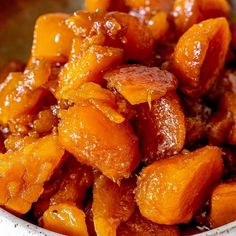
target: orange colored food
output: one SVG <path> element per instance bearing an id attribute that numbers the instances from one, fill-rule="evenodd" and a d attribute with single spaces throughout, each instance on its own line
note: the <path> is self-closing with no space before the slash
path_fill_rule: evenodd
<path id="1" fill-rule="evenodd" d="M 185 120 L 178 96 L 175 92 L 168 92 L 167 94 L 158 100 L 154 100 L 150 105 L 150 107 L 146 104 L 142 104 L 138 106 L 137 111 L 137 125 L 140 141 L 141 139 L 141 148 L 143 160 L 144 162 L 149 164 L 152 162 L 165 157 L 173 155 L 181 151 L 184 145 L 186 132 L 185 127 Z"/>
<path id="2" fill-rule="evenodd" d="M 230 7 L 229 3 L 225 0 L 176 0 L 174 1 L 173 12 L 174 20 L 176 29 L 179 35 L 183 33 L 187 30 L 194 24 L 198 23 L 203 20 L 210 19 L 208 18 L 225 17 L 229 17 L 230 11 Z"/>
<path id="3" fill-rule="evenodd" d="M 50 61 L 65 61 L 69 58 L 72 42 L 73 36 L 73 32 L 65 26 L 65 21 L 69 16 L 68 14 L 56 13 L 52 13 L 50 14 L 46 14 L 39 17 L 35 25 L 33 45 L 32 48 L 32 57 L 37 59 L 44 58 Z"/>
<path id="4" fill-rule="evenodd" d="M 146 236 L 151 236 L 155 235 L 162 236 L 178 236 L 181 234 L 176 226 L 172 226 L 162 225 L 155 223 L 149 220 L 142 216 L 138 209 L 136 208 L 134 212 L 128 221 L 121 223 L 117 230 L 117 236 L 141 236 L 139 235 Z"/>
<path id="5" fill-rule="evenodd" d="M 223 161 L 221 157 L 221 152 L 220 148 L 207 146 L 191 153 L 181 154 L 171 158 L 162 160 L 155 162 L 142 170 L 141 174 L 138 180 L 135 197 L 141 213 L 146 218 L 156 223 L 170 225 L 182 223 L 188 223 L 192 218 L 209 196 L 211 188 L 218 183 L 221 177 L 223 169 Z"/>
<path id="6" fill-rule="evenodd" d="M 61 111 L 61 121 L 58 128 L 59 136 L 60 141 L 68 151 L 74 155 L 80 162 L 89 165 L 98 169 L 106 176 L 116 182 L 123 178 L 128 178 L 133 170 L 136 168 L 140 161 L 140 157 L 138 149 L 138 141 L 132 130 L 131 126 L 126 122 L 120 124 L 116 124 L 106 117 L 103 113 L 88 102 L 85 102 L 74 106 L 65 111 Z"/>
<path id="7" fill-rule="evenodd" d="M 236 216 L 236 208 L 235 204 L 236 198 L 236 183 L 234 182 L 230 182 L 228 183 L 223 183 L 218 185 L 214 190 L 211 197 L 211 203 L 210 222 L 212 227 L 218 227 L 231 222 L 235 220 Z"/>
<path id="8" fill-rule="evenodd" d="M 50 135 L 36 141 L 31 144 L 27 145 L 21 150 L 13 152 L 9 152 L 0 156 L 0 163 L 2 176 L 0 179 L 0 205 L 14 212 L 22 214 L 26 213 L 30 210 L 32 203 L 38 200 L 43 191 L 44 183 L 49 180 L 54 170 L 60 162 L 64 152 L 64 150 L 59 143 L 57 137 Z"/>
<path id="9" fill-rule="evenodd" d="M 225 59 L 231 36 L 230 37 L 229 24 L 225 18 L 217 18 L 213 19 L 210 19 L 193 26 L 181 36 L 175 48 L 175 51 L 173 57 L 173 72 L 177 75 L 180 82 L 182 91 L 186 94 L 192 97 L 199 97 L 206 94 L 212 87 L 216 81 L 219 74 L 224 65 Z"/>
<path id="10" fill-rule="evenodd" d="M 43 226 L 47 229 L 63 234 L 74 236 L 88 236 L 87 227 L 85 221 L 85 215 L 82 210 L 81 210 L 74 205 L 73 204 L 65 203 L 61 203 L 63 204 L 59 204 L 51 206 L 48 210 L 44 212 L 43 219 Z"/>
<path id="11" fill-rule="evenodd" d="M 115 88 L 130 104 L 134 105 L 147 102 L 149 103 L 154 100 L 158 99 L 165 95 L 167 91 L 175 90 L 177 85 L 177 81 L 175 77 L 167 71 L 163 71 L 155 67 L 151 68 L 143 66 L 138 65 L 136 66 L 132 66 L 122 67 L 118 69 L 107 72 L 104 77 L 108 82 L 108 88 Z"/>
<path id="12" fill-rule="evenodd" d="M 122 181 L 119 186 L 104 176 L 102 175 L 95 180 L 93 192 L 93 201 L 92 208 L 94 225 L 97 235 L 116 235 L 116 230 L 120 223 L 127 221 L 134 211 L 135 205 L 133 190 L 134 190 L 136 183 L 136 179 L 134 178 L 127 180 Z"/>
<path id="13" fill-rule="evenodd" d="M 0 71 L 0 206 L 24 219 L 33 216 L 30 220 L 45 228 L 67 235 L 97 236 L 126 236 L 187 235 L 204 231 L 207 227 L 214 228 L 236 220 L 234 200 L 236 165 L 236 28 L 228 0 L 84 0 L 85 10 L 79 10 L 74 13 L 51 13 L 40 16 L 35 23 L 32 47 L 28 61 L 11 60 Z M 4 43 L 0 52 L 7 49 Z"/>

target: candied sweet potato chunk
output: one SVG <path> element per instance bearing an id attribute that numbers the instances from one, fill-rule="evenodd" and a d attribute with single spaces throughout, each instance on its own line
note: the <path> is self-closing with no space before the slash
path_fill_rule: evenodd
<path id="1" fill-rule="evenodd" d="M 32 57 L 37 59 L 40 58 L 45 58 L 49 60 L 56 61 L 64 61 L 69 57 L 71 49 L 72 41 L 74 35 L 72 31 L 66 26 L 65 21 L 69 16 L 69 15 L 61 13 L 52 13 L 43 15 L 38 18 L 35 26 L 34 35 L 34 39 L 32 49 Z"/>
<path id="2" fill-rule="evenodd" d="M 173 59 L 173 70 L 175 74 L 179 79 L 182 91 L 186 94 L 193 97 L 199 97 L 206 94 L 212 87 L 216 81 L 220 71 L 224 65 L 226 54 L 227 53 L 230 40 L 229 24 L 225 18 L 216 18 L 207 20 L 193 26 L 181 36 L 175 48 Z"/>
<path id="3" fill-rule="evenodd" d="M 63 165 L 62 169 L 63 173 L 62 174 L 62 178 L 60 186 L 57 192 L 52 196 L 50 200 L 50 204 L 57 204 L 65 202 L 73 202 L 77 204 L 78 206 L 82 205 L 83 202 L 86 196 L 88 190 L 93 184 L 93 174 L 92 169 L 87 166 L 83 165 L 81 165 L 78 161 L 73 158 L 70 157 L 68 161 Z"/>
<path id="4" fill-rule="evenodd" d="M 156 67 L 149 67 L 138 65 L 131 66 L 127 66 L 123 67 L 107 72 L 104 77 L 108 82 L 108 88 L 114 88 L 128 101 L 133 105 L 148 102 L 150 103 L 152 100 L 156 100 L 165 95 L 167 91 L 171 90 L 175 90 L 177 86 L 177 81 L 175 77 L 170 73 L 166 71 L 161 70 Z"/>
<path id="5" fill-rule="evenodd" d="M 185 137 L 185 121 L 183 112 L 180 103 L 178 96 L 175 92 L 168 92 L 167 94 L 158 100 L 154 100 L 151 104 L 150 109 L 147 103 L 141 104 L 137 108 L 137 122 L 136 120 L 139 135 L 141 142 L 141 150 L 143 155 L 143 159 L 145 163 L 150 163 L 156 160 L 160 159 L 164 157 L 173 155 L 181 151 L 184 145 Z"/>
<path id="6" fill-rule="evenodd" d="M 136 183 L 136 179 L 134 178 L 122 181 L 119 186 L 104 176 L 101 175 L 95 182 L 94 186 L 93 195 L 93 203 L 92 207 L 93 215 L 95 230 L 98 235 L 116 235 L 116 230 L 120 223 L 128 220 L 134 211 L 135 205 L 133 190 L 134 190 Z"/>
<path id="7" fill-rule="evenodd" d="M 236 182 L 230 182 L 228 183 L 223 183 L 217 186 L 214 190 L 211 197 L 211 204 L 210 221 L 211 227 L 215 228 L 231 222 L 236 220 L 236 204 L 235 206 L 236 198 Z"/>
<path id="8" fill-rule="evenodd" d="M 180 234 L 178 228 L 175 226 L 160 225 L 149 220 L 142 216 L 138 209 L 136 208 L 134 212 L 127 222 L 123 222 L 121 223 L 117 230 L 117 236 L 158 236 L 179 236 Z"/>
<path id="9" fill-rule="evenodd" d="M 37 200 L 43 191 L 43 185 L 51 176 L 54 170 L 60 162 L 61 159 L 64 153 L 64 149 L 60 145 L 56 136 L 51 135 L 40 139 L 33 143 L 25 146 L 22 150 L 1 154 L 0 159 L 1 176 L 0 179 L 0 205 L 4 206 L 8 209 L 17 213 L 23 214 L 29 211 L 33 202 L 37 201 Z"/>
<path id="10" fill-rule="evenodd" d="M 80 57 L 74 60 L 69 61 L 62 70 L 59 76 L 59 87 L 57 93 L 57 98 L 62 99 L 68 99 L 73 95 L 80 85 L 86 82 L 94 82 L 99 83 L 102 79 L 102 73 L 112 67 L 122 64 L 123 58 L 123 50 L 116 48 L 108 47 L 97 45 L 93 45 L 87 49 Z"/>
<path id="11" fill-rule="evenodd" d="M 130 59 L 138 61 L 145 61 L 153 58 L 154 41 L 151 32 L 146 25 L 142 24 L 137 18 L 128 14 L 119 12 L 111 12 L 107 13 L 101 12 L 90 13 L 85 11 L 78 11 L 72 16 L 67 20 L 68 27 L 72 29 L 76 35 L 86 39 L 100 45 L 112 47 L 121 48 L 124 50 L 124 54 L 126 59 Z"/>
<path id="12" fill-rule="evenodd" d="M 136 193 L 135 197 L 141 213 L 146 218 L 160 224 L 173 225 L 171 224 L 187 223 L 191 220 L 193 216 L 206 200 L 212 187 L 220 180 L 223 169 L 223 161 L 221 157 L 221 150 L 217 147 L 206 146 L 191 153 L 181 154 L 169 159 L 164 159 L 156 162 L 144 168 L 143 169 L 137 183 Z"/>
<path id="13" fill-rule="evenodd" d="M 229 3 L 225 0 L 175 0 L 173 8 L 173 13 L 175 25 L 178 34 L 182 34 L 183 33 L 194 24 L 198 23 L 203 20 L 211 18 L 222 17 L 228 17 L 230 12 L 230 8 Z"/>
<path id="14" fill-rule="evenodd" d="M 87 227 L 85 221 L 85 216 L 84 212 L 75 206 L 75 205 L 67 203 L 60 203 L 62 204 L 58 204 L 51 206 L 50 206 L 48 210 L 44 212 L 43 217 L 43 226 L 47 229 L 52 230 L 59 233 L 64 234 L 71 236 L 88 236 Z"/>
<path id="15" fill-rule="evenodd" d="M 51 70 L 47 62 L 43 61 L 34 61 L 36 62 L 29 67 L 27 67 L 24 73 L 16 72 L 10 73 L 6 80 L 1 84 L 0 89 L 0 123 L 6 124 L 9 120 L 14 119 L 26 113 L 30 113 L 37 105 L 41 97 L 45 94 L 45 90 L 41 86 L 48 80 Z"/>
<path id="16" fill-rule="evenodd" d="M 74 106 L 65 111 L 61 111 L 61 120 L 58 128 L 59 134 L 59 138 L 61 142 L 69 152 L 73 154 L 80 162 L 96 168 L 102 172 L 106 176 L 115 181 L 118 181 L 125 177 L 129 177 L 131 173 L 137 166 L 140 160 L 138 149 L 138 141 L 132 130 L 131 126 L 126 121 L 120 124 L 116 124 L 106 117 L 103 113 L 88 102 L 85 102 Z"/>

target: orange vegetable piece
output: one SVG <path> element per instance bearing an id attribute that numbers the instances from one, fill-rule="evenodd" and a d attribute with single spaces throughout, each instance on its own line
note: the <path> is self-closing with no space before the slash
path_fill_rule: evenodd
<path id="1" fill-rule="evenodd" d="M 59 87 L 56 95 L 58 99 L 69 99 L 76 92 L 80 85 L 86 82 L 93 82 L 100 83 L 102 80 L 102 73 L 110 68 L 121 64 L 123 60 L 123 50 L 116 48 L 101 46 L 97 45 L 93 45 L 87 49 L 80 57 L 67 63 L 60 73 L 59 78 Z"/>
<path id="2" fill-rule="evenodd" d="M 184 145 L 185 139 L 185 120 L 178 96 L 175 92 L 168 92 L 167 94 L 158 100 L 154 100 L 151 104 L 150 109 L 147 103 L 139 105 L 137 109 L 137 122 L 136 120 L 139 135 L 141 142 L 141 148 L 143 159 L 145 163 L 150 163 L 156 160 L 169 156 L 173 155 L 181 151 Z"/>
<path id="3" fill-rule="evenodd" d="M 225 0 L 175 0 L 173 8 L 173 11 L 174 21 L 177 33 L 180 34 L 184 33 L 187 30 L 194 24 L 198 23 L 203 20 L 210 19 L 208 18 L 225 17 L 229 17 L 230 9 L 229 3 Z"/>
<path id="4" fill-rule="evenodd" d="M 210 221 L 211 227 L 215 228 L 231 222 L 236 220 L 236 204 L 235 206 L 236 198 L 236 182 L 230 182 L 228 183 L 223 183 L 218 185 L 214 190 L 211 197 L 211 204 Z"/>
<path id="5" fill-rule="evenodd" d="M 168 15 L 166 12 L 162 11 L 160 12 L 159 12 L 150 19 L 148 23 L 148 27 L 149 27 L 155 40 L 160 42 L 164 42 L 165 38 L 166 39 L 168 32 L 170 28 L 170 25 L 168 21 Z"/>
<path id="6" fill-rule="evenodd" d="M 199 208 L 203 205 L 207 198 L 212 187 L 220 180 L 223 169 L 223 161 L 221 157 L 221 150 L 217 147 L 206 146 L 191 153 L 181 154 L 169 159 L 165 159 L 155 162 L 142 170 L 137 183 L 136 193 L 135 197 L 141 213 L 146 218 L 156 223 L 170 225 L 182 223 L 188 223 Z"/>
<path id="7" fill-rule="evenodd" d="M 215 19 L 210 19 L 193 26 L 186 32 L 182 36 L 179 40 L 175 48 L 173 59 L 173 69 L 174 73 L 179 79 L 182 91 L 186 94 L 192 97 L 199 97 L 206 94 L 212 87 L 216 81 L 219 74 L 224 65 L 226 54 L 227 53 L 230 40 L 229 24 L 225 18 L 217 18 Z"/>
<path id="8" fill-rule="evenodd" d="M 75 206 L 75 205 L 67 203 L 61 203 L 63 204 L 59 204 L 51 206 L 50 206 L 48 210 L 44 212 L 43 217 L 43 226 L 47 229 L 63 234 L 65 234 L 71 236 L 88 236 L 87 227 L 85 221 L 85 216 L 84 212 Z"/>
<path id="9" fill-rule="evenodd" d="M 123 0 L 85 0 L 85 9 L 90 12 L 94 12 L 98 10 L 109 11 L 127 11 L 127 6 L 126 8 L 125 1 Z"/>
<path id="10" fill-rule="evenodd" d="M 146 102 L 150 102 L 159 98 L 165 95 L 168 90 L 175 90 L 177 86 L 177 81 L 175 77 L 170 73 L 166 71 L 161 70 L 156 67 L 149 68 L 145 66 L 136 65 L 132 66 L 127 66 L 107 72 L 104 77 L 108 82 L 108 88 L 115 88 L 127 101 L 133 105 L 142 103 Z"/>
<path id="11" fill-rule="evenodd" d="M 60 162 L 65 150 L 60 145 L 56 136 L 49 135 L 36 141 L 31 144 L 27 145 L 21 150 L 18 151 L 5 153 L 0 155 L 1 176 L 0 181 L 0 205 L 4 206 L 8 209 L 17 213 L 24 214 L 30 210 L 32 203 L 37 201 L 43 191 L 44 184 L 51 176 L 54 170 Z"/>
<path id="12" fill-rule="evenodd" d="M 0 123 L 6 124 L 9 120 L 14 119 L 20 116 L 33 111 L 37 105 L 39 101 L 43 96 L 45 94 L 45 90 L 41 86 L 48 80 L 51 70 L 48 63 L 44 61 L 36 61 L 33 65 L 29 67 L 22 73 L 18 72 L 10 73 L 6 80 L 1 84 L 0 89 Z"/>
<path id="13" fill-rule="evenodd" d="M 88 190 L 93 184 L 93 174 L 92 169 L 87 166 L 83 165 L 81 165 L 78 161 L 73 158 L 70 157 L 68 161 L 64 164 L 62 168 L 63 170 L 61 183 L 59 188 L 57 192 L 52 196 L 50 200 L 50 204 L 53 205 L 65 202 L 73 202 L 77 204 L 82 206 L 82 204 L 86 196 Z"/>
<path id="14" fill-rule="evenodd" d="M 117 236 L 141 236 L 139 235 L 146 236 L 152 236 L 156 235 L 161 236 L 179 236 L 180 234 L 178 227 L 174 226 L 170 226 L 157 224 L 149 220 L 142 216 L 138 209 L 136 208 L 134 212 L 127 222 L 123 222 L 121 223 L 117 230 Z"/>
<path id="15" fill-rule="evenodd" d="M 36 22 L 34 33 L 34 37 L 32 49 L 32 57 L 37 59 L 44 58 L 48 60 L 53 61 L 65 62 L 69 57 L 71 49 L 72 42 L 74 35 L 72 31 L 66 26 L 65 21 L 69 16 L 69 15 L 61 13 L 52 13 L 50 14 L 46 14 L 39 17 Z"/>
<path id="16" fill-rule="evenodd" d="M 140 160 L 138 149 L 138 141 L 132 130 L 131 126 L 126 122 L 119 124 L 117 124 L 108 119 L 104 114 L 87 101 L 69 108 L 67 111 L 62 111 L 60 116 L 61 120 L 58 129 L 60 142 L 64 145 L 66 149 L 76 157 L 80 162 L 98 169 L 106 176 L 116 182 L 125 177 L 129 177 L 131 173 L 137 166 Z"/>
<path id="17" fill-rule="evenodd" d="M 116 235 L 116 230 L 120 223 L 128 220 L 134 211 L 135 205 L 133 190 L 134 190 L 136 183 L 135 178 L 130 178 L 132 179 L 122 181 L 119 186 L 104 176 L 101 175 L 95 182 L 93 192 L 93 201 L 92 208 L 94 224 L 97 235 Z"/>
<path id="18" fill-rule="evenodd" d="M 145 61 L 149 60 L 153 58 L 154 41 L 151 32 L 146 25 L 142 24 L 137 18 L 128 14 L 119 12 L 111 12 L 107 13 L 101 12 L 90 13 L 85 11 L 78 11 L 72 16 L 67 20 L 68 27 L 74 31 L 75 35 L 84 38 L 84 45 L 90 44 L 89 45 L 93 44 L 106 46 L 120 48 L 124 49 L 124 54 L 126 59 L 131 59 L 139 61 Z"/>

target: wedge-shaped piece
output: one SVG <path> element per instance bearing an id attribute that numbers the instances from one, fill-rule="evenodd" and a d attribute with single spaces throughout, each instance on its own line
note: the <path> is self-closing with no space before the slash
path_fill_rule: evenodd
<path id="1" fill-rule="evenodd" d="M 117 236 L 158 236 L 178 236 L 181 234 L 180 233 L 177 226 L 171 226 L 161 225 L 153 222 L 149 220 L 142 216 L 137 207 L 134 212 L 127 222 L 123 222 L 121 223 L 117 230 Z"/>
<path id="2" fill-rule="evenodd" d="M 194 24 L 206 19 L 220 17 L 228 17 L 230 13 L 230 6 L 227 0 L 175 0 L 173 8 L 173 13 L 175 26 L 178 34 L 182 34 L 183 33 Z"/>
<path id="3" fill-rule="evenodd" d="M 127 221 L 132 214 L 136 205 L 134 200 L 134 196 L 133 192 L 136 184 L 136 179 L 134 178 L 122 181 L 119 186 L 104 176 L 100 176 L 95 182 L 94 186 L 93 195 L 93 203 L 92 208 L 95 230 L 98 236 L 104 236 L 106 235 L 115 236 L 117 227 L 119 226 L 121 222 Z"/>
<path id="4" fill-rule="evenodd" d="M 25 146 L 23 149 L 18 151 L 5 153 L 0 155 L 0 204 L 8 209 L 17 213 L 23 214 L 29 211 L 33 202 L 36 202 L 43 191 L 44 184 L 51 176 L 54 170 L 60 162 L 61 159 L 64 153 L 64 149 L 60 145 L 56 136 L 51 135 L 40 139 L 33 143 Z"/>
<path id="5" fill-rule="evenodd" d="M 37 61 L 29 67 L 27 67 L 24 73 L 16 72 L 8 74 L 10 75 L 6 79 L 0 86 L 0 123 L 6 124 L 9 120 L 14 119 L 22 115 L 29 113 L 33 111 L 44 94 L 45 90 L 41 86 L 48 80 L 51 70 L 48 63 L 44 61 Z"/>
<path id="6" fill-rule="evenodd" d="M 230 183 L 224 183 L 217 186 L 214 190 L 211 197 L 211 204 L 210 221 L 211 227 L 215 228 L 231 222 L 236 220 L 236 203 L 235 205 L 236 199 L 236 182 L 232 182 Z"/>
<path id="7" fill-rule="evenodd" d="M 150 164 L 152 162 L 165 157 L 173 155 L 181 151 L 184 145 L 186 132 L 185 127 L 185 121 L 184 116 L 180 102 L 178 97 L 175 92 L 168 92 L 167 94 L 158 100 L 152 101 L 150 109 L 147 103 L 141 104 L 137 107 L 137 119 L 136 124 L 138 129 L 139 137 L 141 141 L 141 148 L 143 159 L 146 164 Z"/>
<path id="8" fill-rule="evenodd" d="M 52 14 L 46 14 L 39 17 L 36 22 L 34 33 L 34 38 L 32 50 L 32 57 L 37 59 L 40 58 L 46 58 L 47 60 L 58 61 L 65 61 L 69 57 L 71 49 L 72 41 L 74 36 L 73 32 L 66 26 L 65 21 L 70 15 L 59 13 L 54 13 Z"/>
<path id="9" fill-rule="evenodd" d="M 230 35 L 229 24 L 225 18 L 216 18 L 214 19 L 210 19 L 193 26 L 183 34 L 176 45 L 173 57 L 173 72 L 179 79 L 182 91 L 186 94 L 192 97 L 199 97 L 206 94 L 212 87 L 216 81 L 220 71 L 223 68 L 231 36 Z"/>
<path id="10" fill-rule="evenodd" d="M 92 13 L 85 11 L 78 11 L 66 21 L 69 28 L 70 28 L 74 31 L 75 35 L 84 38 L 84 43 L 100 45 L 118 48 L 120 48 L 124 50 L 125 59 L 131 59 L 137 61 L 146 61 L 152 59 L 154 55 L 154 41 L 151 32 L 146 25 L 141 23 L 137 18 L 128 14 L 119 12 L 111 12 L 107 13 L 101 12 L 96 12 Z"/>
<path id="11" fill-rule="evenodd" d="M 114 181 L 118 181 L 123 178 L 129 177 L 131 173 L 137 166 L 140 160 L 140 157 L 138 149 L 138 142 L 137 138 L 134 134 L 131 127 L 128 123 L 124 122 L 120 124 L 116 124 L 106 117 L 103 113 L 88 102 L 85 102 L 74 106 L 65 111 L 61 111 L 61 120 L 58 128 L 60 141 L 70 153 L 72 153 L 80 162 L 98 169 L 105 175 Z"/>
<path id="12" fill-rule="evenodd" d="M 43 226 L 47 229 L 63 234 L 71 236 L 88 236 L 87 227 L 85 221 L 85 215 L 83 211 L 78 208 L 73 204 L 67 203 L 61 203 L 63 204 L 58 204 L 51 206 L 48 210 L 44 212 L 43 217 Z"/>
<path id="13" fill-rule="evenodd" d="M 170 225 L 182 223 L 188 223 L 196 212 L 207 199 L 212 187 L 220 180 L 223 169 L 223 161 L 221 157 L 221 152 L 220 148 L 207 146 L 191 153 L 181 154 L 169 159 L 164 159 L 156 162 L 143 169 L 137 183 L 136 196 L 136 201 L 143 216 L 156 223 Z"/>
<path id="14" fill-rule="evenodd" d="M 59 87 L 56 95 L 58 99 L 70 99 L 78 88 L 82 84 L 86 82 L 94 82 L 99 83 L 102 79 L 102 73 L 106 70 L 118 65 L 122 64 L 123 58 L 123 50 L 116 48 L 101 46 L 97 45 L 93 45 L 86 50 L 80 57 L 74 60 L 69 61 L 64 67 L 61 72 L 59 76 Z"/>
<path id="15" fill-rule="evenodd" d="M 119 93 L 123 95 L 125 99 L 129 101 L 133 105 L 148 102 L 150 103 L 152 100 L 156 100 L 165 95 L 167 91 L 171 90 L 175 90 L 177 86 L 177 81 L 175 77 L 170 73 L 166 71 L 161 70 L 156 67 L 152 67 L 152 68 L 144 66 L 138 65 L 128 66 L 113 70 L 106 73 L 104 77 L 108 82 L 108 87 L 116 89 Z"/>

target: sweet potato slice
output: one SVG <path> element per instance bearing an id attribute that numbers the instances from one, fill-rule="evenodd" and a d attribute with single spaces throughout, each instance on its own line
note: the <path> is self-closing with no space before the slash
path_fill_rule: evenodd
<path id="1" fill-rule="evenodd" d="M 236 198 L 236 182 L 231 182 L 227 183 L 224 183 L 217 186 L 214 190 L 211 197 L 211 204 L 210 221 L 211 227 L 215 228 L 231 222 L 235 220 L 236 220 L 236 204 L 235 206 Z"/>
<path id="2" fill-rule="evenodd" d="M 107 13 L 101 12 L 90 13 L 85 11 L 78 11 L 72 16 L 67 20 L 68 27 L 72 29 L 77 36 L 84 38 L 86 43 L 90 44 L 97 44 L 105 46 L 120 48 L 124 50 L 124 54 L 126 59 L 131 59 L 137 61 L 145 61 L 149 60 L 153 58 L 154 41 L 151 32 L 146 25 L 142 24 L 137 18 L 128 14 L 119 12 L 111 12 Z"/>
<path id="3" fill-rule="evenodd" d="M 48 63 L 44 61 L 37 61 L 29 67 L 27 67 L 24 73 L 16 72 L 10 73 L 6 80 L 1 84 L 0 89 L 0 123 L 6 124 L 9 120 L 14 119 L 26 113 L 30 113 L 37 105 L 39 101 L 43 96 L 45 94 L 45 90 L 41 86 L 48 80 L 51 70 Z"/>
<path id="4" fill-rule="evenodd" d="M 193 26 L 181 36 L 175 48 L 173 59 L 173 72 L 179 79 L 182 91 L 186 94 L 192 97 L 199 97 L 206 94 L 212 87 L 216 81 L 219 74 L 224 65 L 226 54 L 227 53 L 230 40 L 230 35 L 229 24 L 225 18 L 218 18 L 214 19 L 210 19 Z"/>
<path id="5" fill-rule="evenodd" d="M 75 206 L 75 205 L 67 203 L 61 203 L 63 204 L 59 204 L 51 206 L 48 210 L 44 212 L 43 217 L 43 226 L 47 229 L 63 234 L 73 236 L 88 236 L 87 227 L 85 221 L 85 216 L 84 212 Z"/>
<path id="6" fill-rule="evenodd" d="M 70 54 L 72 42 L 74 36 L 73 31 L 66 26 L 65 21 L 69 16 L 68 14 L 58 13 L 53 13 L 51 14 L 46 14 L 39 17 L 36 22 L 34 33 L 34 39 L 32 49 L 32 57 L 37 59 L 42 58 L 53 61 L 62 61 L 62 62 L 67 60 Z"/>
<path id="7" fill-rule="evenodd" d="M 161 70 L 156 67 L 152 67 L 152 68 L 139 65 L 135 65 L 131 66 L 127 66 L 107 72 L 104 77 L 108 82 L 108 88 L 115 88 L 127 101 L 133 105 L 148 102 L 150 103 L 151 101 L 156 100 L 165 95 L 167 91 L 171 90 L 175 90 L 177 86 L 177 81 L 175 77 L 170 73 L 166 71 Z"/>
<path id="8" fill-rule="evenodd" d="M 104 176 L 100 176 L 95 182 L 94 186 L 93 195 L 93 203 L 92 207 L 93 215 L 95 230 L 98 236 L 109 235 L 116 235 L 116 230 L 120 223 L 128 220 L 134 211 L 135 205 L 133 190 L 134 190 L 136 183 L 136 179 L 134 178 L 122 181 L 119 186 Z"/>
<path id="9" fill-rule="evenodd" d="M 61 159 L 64 153 L 64 149 L 60 145 L 56 136 L 51 135 L 40 139 L 26 146 L 21 150 L 0 155 L 1 176 L 0 179 L 0 205 L 1 205 L 14 212 L 23 214 L 29 211 L 33 202 L 37 201 L 37 200 L 43 191 L 43 185 L 51 176 L 54 170 L 60 162 Z"/>
<path id="10" fill-rule="evenodd" d="M 230 12 L 230 8 L 229 3 L 225 0 L 175 0 L 173 8 L 173 13 L 175 26 L 176 28 L 177 34 L 181 34 L 185 32 L 187 30 L 194 24 L 198 23 L 203 20 L 210 19 L 208 18 L 224 17 L 228 17 Z"/>
<path id="11" fill-rule="evenodd" d="M 93 45 L 86 50 L 79 58 L 69 61 L 64 67 L 61 72 L 59 76 L 59 87 L 56 95 L 58 99 L 70 99 L 79 87 L 82 84 L 86 82 L 93 82 L 100 83 L 102 79 L 102 73 L 106 70 L 118 65 L 121 65 L 123 60 L 123 50 L 116 48 L 101 46 L 97 45 Z"/>
<path id="12" fill-rule="evenodd" d="M 172 225 L 182 223 L 188 223 L 196 212 L 206 200 L 212 187 L 220 180 L 223 169 L 223 161 L 221 157 L 221 150 L 217 147 L 206 146 L 191 153 L 181 154 L 169 159 L 164 159 L 156 162 L 143 169 L 137 183 L 136 193 L 135 197 L 141 213 L 146 218 L 160 224 Z"/>
<path id="13" fill-rule="evenodd" d="M 80 162 L 96 168 L 102 172 L 106 176 L 116 182 L 125 177 L 129 177 L 131 173 L 137 166 L 140 160 L 138 149 L 138 141 L 132 130 L 131 126 L 126 122 L 119 124 L 117 124 L 108 119 L 103 113 L 88 102 L 84 102 L 70 108 L 66 111 L 61 111 L 61 120 L 58 127 L 59 137 L 61 142 L 69 152 L 73 154 Z"/>
<path id="14" fill-rule="evenodd" d="M 178 236 L 181 234 L 180 233 L 177 226 L 171 226 L 161 225 L 153 222 L 149 220 L 142 216 L 137 207 L 134 212 L 127 222 L 123 222 L 121 223 L 117 230 L 117 236 L 157 236 L 155 235 L 162 236 Z"/>
<path id="15" fill-rule="evenodd" d="M 143 161 L 147 164 L 162 158 L 173 155 L 181 151 L 184 145 L 185 139 L 185 121 L 183 112 L 180 103 L 178 96 L 175 92 L 168 92 L 167 94 L 158 100 L 154 100 L 151 105 L 150 109 L 147 103 L 141 104 L 137 107 L 137 119 L 136 123 L 138 130 L 139 135 L 141 142 L 141 149 L 143 156 Z"/>
<path id="16" fill-rule="evenodd" d="M 88 190 L 93 184 L 93 172 L 91 168 L 87 166 L 83 165 L 80 164 L 76 159 L 69 157 L 69 160 L 63 165 L 62 170 L 62 178 L 59 189 L 58 190 L 50 199 L 50 204 L 53 205 L 66 202 L 73 202 L 77 204 L 78 206 L 82 206 L 82 204 L 86 196 Z"/>

